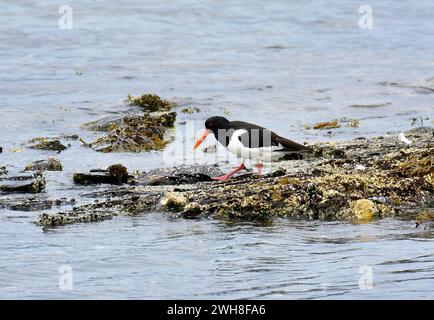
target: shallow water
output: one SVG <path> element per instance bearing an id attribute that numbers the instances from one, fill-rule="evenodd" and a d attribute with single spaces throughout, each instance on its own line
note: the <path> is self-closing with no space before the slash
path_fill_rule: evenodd
<path id="1" fill-rule="evenodd" d="M 386 220 L 364 225 L 353 225 L 341 223 L 278 221 L 268 226 L 260 226 L 246 223 L 238 224 L 208 220 L 196 221 L 172 218 L 162 214 L 149 214 L 138 217 L 120 217 L 97 224 L 72 225 L 44 232 L 26 222 L 27 218 L 5 213 L 2 219 L 3 231 L 0 237 L 3 253 L 0 259 L 0 278 L 2 297 L 15 298 L 181 298 L 186 299 L 212 298 L 308 299 L 377 298 L 431 298 L 434 276 L 432 244 L 434 233 L 414 228 L 414 224 L 404 221 Z M 72 268 L 72 288 L 59 286 L 60 274 L 58 269 L 65 265 Z M 372 270 L 372 286 L 363 285 L 363 270 Z"/>
<path id="2" fill-rule="evenodd" d="M 15 1 L 4 6 L 0 28 L 0 144 L 4 151 L 0 156 L 0 164 L 19 171 L 28 163 L 54 154 L 33 150 L 11 151 L 33 137 L 78 134 L 87 141 L 95 139 L 95 134 L 79 129 L 82 123 L 128 109 L 123 101 L 127 95 L 153 92 L 186 105 L 199 107 L 202 112 L 191 115 L 178 114 L 178 122 L 196 120 L 195 131 L 200 131 L 204 119 L 212 115 L 225 115 L 230 119 L 250 121 L 272 128 L 280 134 L 301 142 L 340 140 L 363 136 L 392 134 L 412 128 L 412 118 L 422 117 L 428 126 L 434 117 L 433 94 L 422 90 L 384 85 L 385 82 L 412 83 L 424 81 L 434 76 L 433 4 L 422 1 L 383 1 L 373 6 L 374 26 L 372 30 L 359 30 L 359 5 L 348 1 L 290 3 L 286 1 L 175 1 L 169 6 L 159 1 L 129 1 L 128 5 L 114 1 L 78 1 L 73 3 L 73 30 L 59 30 L 58 1 Z M 32 223 L 41 212 L 15 212 L 0 209 L 0 298 L 355 298 L 433 298 L 433 233 L 414 228 L 412 221 L 386 220 L 364 225 L 279 220 L 268 226 L 229 223 L 210 220 L 187 221 L 160 214 L 147 214 L 141 217 L 119 217 L 102 223 L 68 226 L 45 232 Z M 92 190 L 73 187 L 71 173 L 121 162 L 131 170 L 147 170 L 194 159 L 189 151 L 194 139 L 187 126 L 179 123 L 174 132 L 176 138 L 169 149 L 176 150 L 171 157 L 156 153 L 98 155 L 73 141 L 70 148 L 57 156 L 66 168 L 62 173 L 47 173 L 47 190 L 42 196 L 75 198 L 81 203 L 80 194 Z M 360 119 L 360 128 L 343 127 L 331 132 L 304 129 L 304 125 L 332 119 Z M 74 279 L 72 292 L 59 289 L 59 267 L 64 264 L 72 266 Z M 372 266 L 373 289 L 359 289 L 359 267 Z M 196 161 L 215 162 L 216 157 L 197 154 Z M 351 105 L 387 104 L 376 108 L 355 108 Z M 231 167 L 237 159 L 229 158 Z M 217 157 L 220 164 L 225 156 Z"/>

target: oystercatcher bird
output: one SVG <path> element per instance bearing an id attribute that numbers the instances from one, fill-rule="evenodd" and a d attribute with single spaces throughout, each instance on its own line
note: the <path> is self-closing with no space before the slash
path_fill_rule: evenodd
<path id="1" fill-rule="evenodd" d="M 224 117 L 214 116 L 206 120 L 205 125 L 205 131 L 198 141 L 194 144 L 194 151 L 204 141 L 208 134 L 213 133 L 216 139 L 228 150 L 242 159 L 242 163 L 233 171 L 228 174 L 218 177 L 212 179 L 224 181 L 231 178 L 235 173 L 246 168 L 244 163 L 246 159 L 252 159 L 257 161 L 258 176 L 261 177 L 262 166 L 262 162 L 269 162 L 278 161 L 284 159 L 288 154 L 312 152 L 312 149 L 280 136 L 270 130 L 260 126 L 240 121 L 230 121 Z"/>

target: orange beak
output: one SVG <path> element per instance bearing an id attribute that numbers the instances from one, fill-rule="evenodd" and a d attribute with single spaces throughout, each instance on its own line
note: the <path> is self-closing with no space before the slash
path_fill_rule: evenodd
<path id="1" fill-rule="evenodd" d="M 203 134 L 195 144 L 194 146 L 194 150 L 196 150 L 199 146 L 205 139 L 210 132 L 209 130 L 205 130 L 205 132 Z"/>

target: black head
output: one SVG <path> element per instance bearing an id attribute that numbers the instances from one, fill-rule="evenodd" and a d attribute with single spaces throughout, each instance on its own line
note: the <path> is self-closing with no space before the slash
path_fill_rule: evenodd
<path id="1" fill-rule="evenodd" d="M 205 125 L 206 129 L 210 130 L 216 133 L 217 133 L 219 129 L 228 129 L 229 125 L 229 120 L 226 119 L 226 118 L 218 116 L 213 116 L 215 117 L 211 117 L 206 120 Z"/>

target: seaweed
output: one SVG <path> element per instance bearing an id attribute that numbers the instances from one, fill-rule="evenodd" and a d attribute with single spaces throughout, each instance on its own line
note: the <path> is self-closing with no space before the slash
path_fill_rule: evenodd
<path id="1" fill-rule="evenodd" d="M 127 100 L 130 105 L 141 107 L 145 111 L 151 112 L 160 111 L 168 111 L 176 105 L 174 103 L 166 100 L 161 99 L 158 95 L 154 94 L 145 94 L 141 96 L 132 96 L 130 93 Z"/>
<path id="2" fill-rule="evenodd" d="M 316 123 L 313 127 L 313 129 L 333 129 L 340 128 L 340 124 L 339 124 L 338 120 L 334 120 L 332 121 L 326 122 L 322 122 Z"/>

